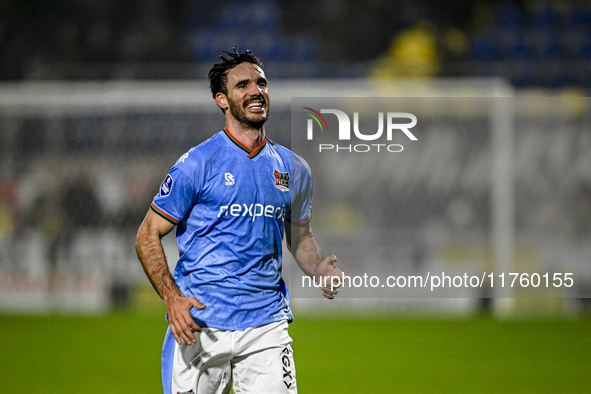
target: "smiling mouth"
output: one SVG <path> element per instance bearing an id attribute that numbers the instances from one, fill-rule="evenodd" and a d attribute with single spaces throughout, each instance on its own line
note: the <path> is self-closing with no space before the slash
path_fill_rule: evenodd
<path id="1" fill-rule="evenodd" d="M 256 100 L 258 101 L 253 101 L 248 103 L 246 106 L 246 108 L 251 109 L 262 109 L 264 105 L 264 101 L 260 100 Z"/>

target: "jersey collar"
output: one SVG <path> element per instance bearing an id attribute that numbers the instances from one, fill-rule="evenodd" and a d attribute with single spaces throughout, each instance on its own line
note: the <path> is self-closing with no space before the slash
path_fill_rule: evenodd
<path id="1" fill-rule="evenodd" d="M 251 159 L 252 159 L 259 155 L 262 151 L 267 141 L 266 135 L 264 140 L 256 149 L 252 150 L 247 147 L 243 144 L 231 134 L 227 128 L 225 127 L 223 131 L 230 140 L 243 150 L 248 153 L 247 157 Z"/>

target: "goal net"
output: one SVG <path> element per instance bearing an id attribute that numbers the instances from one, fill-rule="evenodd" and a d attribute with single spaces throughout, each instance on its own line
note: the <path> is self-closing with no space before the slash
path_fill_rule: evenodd
<path id="1" fill-rule="evenodd" d="M 502 80 L 437 80 L 387 82 L 360 80 L 303 81 L 271 81 L 271 116 L 266 128 L 271 139 L 294 149 L 292 108 L 299 98 L 394 97 L 412 99 L 420 109 L 418 141 L 381 168 L 336 154 L 321 159 L 303 152 L 314 172 L 315 187 L 313 228 L 327 254 L 337 253 L 340 265 L 372 263 L 371 268 L 386 273 L 393 267 L 402 275 L 438 265 L 448 272 L 502 272 L 575 273 L 575 287 L 555 289 L 554 297 L 583 298 L 591 276 L 585 256 L 589 256 L 591 216 L 589 108 L 586 98 L 522 98 Z M 129 289 L 146 280 L 134 251 L 135 233 L 166 172 L 179 156 L 223 128 L 224 121 L 204 82 L 176 81 L 172 82 L 38 83 L 6 84 L 0 85 L 0 252 L 0 307 L 37 309 L 46 307 L 49 299 L 59 307 L 101 308 L 128 300 Z M 486 298 L 510 299 L 520 296 L 515 288 L 493 289 L 468 289 L 462 295 L 469 310 Z M 164 241 L 171 269 L 177 258 L 174 236 L 167 236 Z M 294 285 L 296 269 L 284 269 L 285 277 Z M 296 303 L 316 303 L 296 291 Z M 387 206 L 388 210 L 368 210 L 369 198 L 376 208 Z M 457 96 L 459 101 L 438 100 Z M 360 254 L 368 248 L 372 255 Z M 358 298 L 373 298 L 369 293 Z"/>

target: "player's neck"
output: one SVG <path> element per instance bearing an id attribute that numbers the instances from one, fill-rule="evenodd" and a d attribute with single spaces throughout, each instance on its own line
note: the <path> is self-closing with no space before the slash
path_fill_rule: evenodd
<path id="1" fill-rule="evenodd" d="M 260 146 L 265 139 L 266 135 L 264 125 L 259 129 L 246 127 L 242 125 L 235 122 L 227 122 L 226 127 L 230 134 L 249 149 L 254 150 Z"/>

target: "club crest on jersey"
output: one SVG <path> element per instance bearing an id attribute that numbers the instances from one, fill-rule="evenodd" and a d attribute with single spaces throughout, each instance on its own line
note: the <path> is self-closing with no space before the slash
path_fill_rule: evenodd
<path id="1" fill-rule="evenodd" d="M 169 195 L 171 191 L 173 183 L 173 179 L 170 174 L 168 174 L 162 183 L 160 189 L 160 197 L 164 197 Z"/>
<path id="2" fill-rule="evenodd" d="M 290 177 L 289 172 L 280 172 L 274 169 L 275 187 L 281 191 L 289 191 L 289 185 Z"/>
<path id="3" fill-rule="evenodd" d="M 191 390 L 183 392 L 177 392 L 177 394 L 195 394 L 194 390 L 191 389 Z"/>

